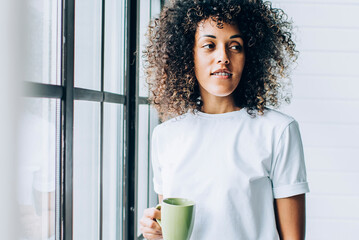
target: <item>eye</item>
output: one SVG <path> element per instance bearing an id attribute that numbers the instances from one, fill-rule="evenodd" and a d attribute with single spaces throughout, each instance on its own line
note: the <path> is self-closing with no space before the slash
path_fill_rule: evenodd
<path id="1" fill-rule="evenodd" d="M 210 43 L 209 44 L 205 44 L 201 47 L 206 49 L 210 49 L 214 48 L 214 44 Z"/>
<path id="2" fill-rule="evenodd" d="M 234 44 L 236 45 L 231 45 L 230 48 L 232 50 L 238 51 L 238 52 L 242 51 L 243 47 L 239 44 Z"/>

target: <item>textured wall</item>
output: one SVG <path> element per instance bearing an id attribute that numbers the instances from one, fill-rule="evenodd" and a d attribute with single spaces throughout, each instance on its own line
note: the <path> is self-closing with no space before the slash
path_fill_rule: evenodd
<path id="1" fill-rule="evenodd" d="M 359 228 L 359 127 L 359 63 L 359 0 L 336 1 L 332 0 L 299 0 L 297 1 L 272 1 L 274 6 L 282 7 L 294 23 L 298 48 L 301 53 L 298 67 L 293 71 L 293 100 L 290 106 L 281 108 L 283 111 L 295 117 L 299 122 L 304 143 L 309 182 L 311 191 L 307 196 L 307 239 L 311 240 L 324 239 L 358 239 L 357 233 Z"/>

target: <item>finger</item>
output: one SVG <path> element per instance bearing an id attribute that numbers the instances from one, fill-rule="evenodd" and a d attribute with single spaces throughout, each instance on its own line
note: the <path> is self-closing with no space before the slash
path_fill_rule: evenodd
<path id="1" fill-rule="evenodd" d="M 149 234 L 158 235 L 162 235 L 162 233 L 161 229 L 159 230 L 157 230 L 152 228 L 144 227 L 140 227 L 140 231 L 144 234 Z"/>
<path id="2" fill-rule="evenodd" d="M 144 238 L 150 240 L 159 240 L 163 238 L 162 233 L 161 235 L 157 234 L 143 234 Z"/>
<path id="3" fill-rule="evenodd" d="M 161 219 L 161 211 L 157 209 L 153 208 L 147 208 L 149 209 L 145 209 L 144 212 L 144 216 L 147 217 L 154 219 L 156 218 L 157 219 Z"/>
<path id="4" fill-rule="evenodd" d="M 149 218 L 143 218 L 140 220 L 140 224 L 144 227 L 150 228 L 158 231 L 161 231 L 161 228 L 157 222 Z"/>

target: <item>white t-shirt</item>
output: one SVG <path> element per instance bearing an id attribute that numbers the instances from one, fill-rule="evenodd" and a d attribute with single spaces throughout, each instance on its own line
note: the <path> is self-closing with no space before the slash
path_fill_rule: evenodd
<path id="1" fill-rule="evenodd" d="M 196 201 L 196 211 L 195 222 L 191 239 L 196 240 L 216 240 L 220 239 L 233 240 L 257 240 L 261 239 L 270 240 L 279 239 L 276 226 L 273 202 L 275 198 L 282 198 L 305 193 L 309 191 L 306 175 L 302 143 L 297 122 L 293 118 L 273 110 L 266 110 L 263 116 L 251 117 L 244 108 L 238 111 L 219 114 L 209 114 L 198 112 L 196 114 L 188 113 L 160 124 L 154 130 L 152 138 L 152 159 L 154 175 L 154 190 L 165 198 L 172 197 L 182 197 Z"/>

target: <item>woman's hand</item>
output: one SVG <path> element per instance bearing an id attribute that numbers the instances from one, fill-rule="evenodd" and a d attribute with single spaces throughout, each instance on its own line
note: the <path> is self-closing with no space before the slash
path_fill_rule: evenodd
<path id="1" fill-rule="evenodd" d="M 162 230 L 158 223 L 157 223 L 155 219 L 161 219 L 161 212 L 158 210 L 154 208 L 149 208 L 144 210 L 144 213 L 142 218 L 140 221 L 140 229 L 144 237 L 149 240 L 161 240 L 163 239 L 162 234 Z"/>

